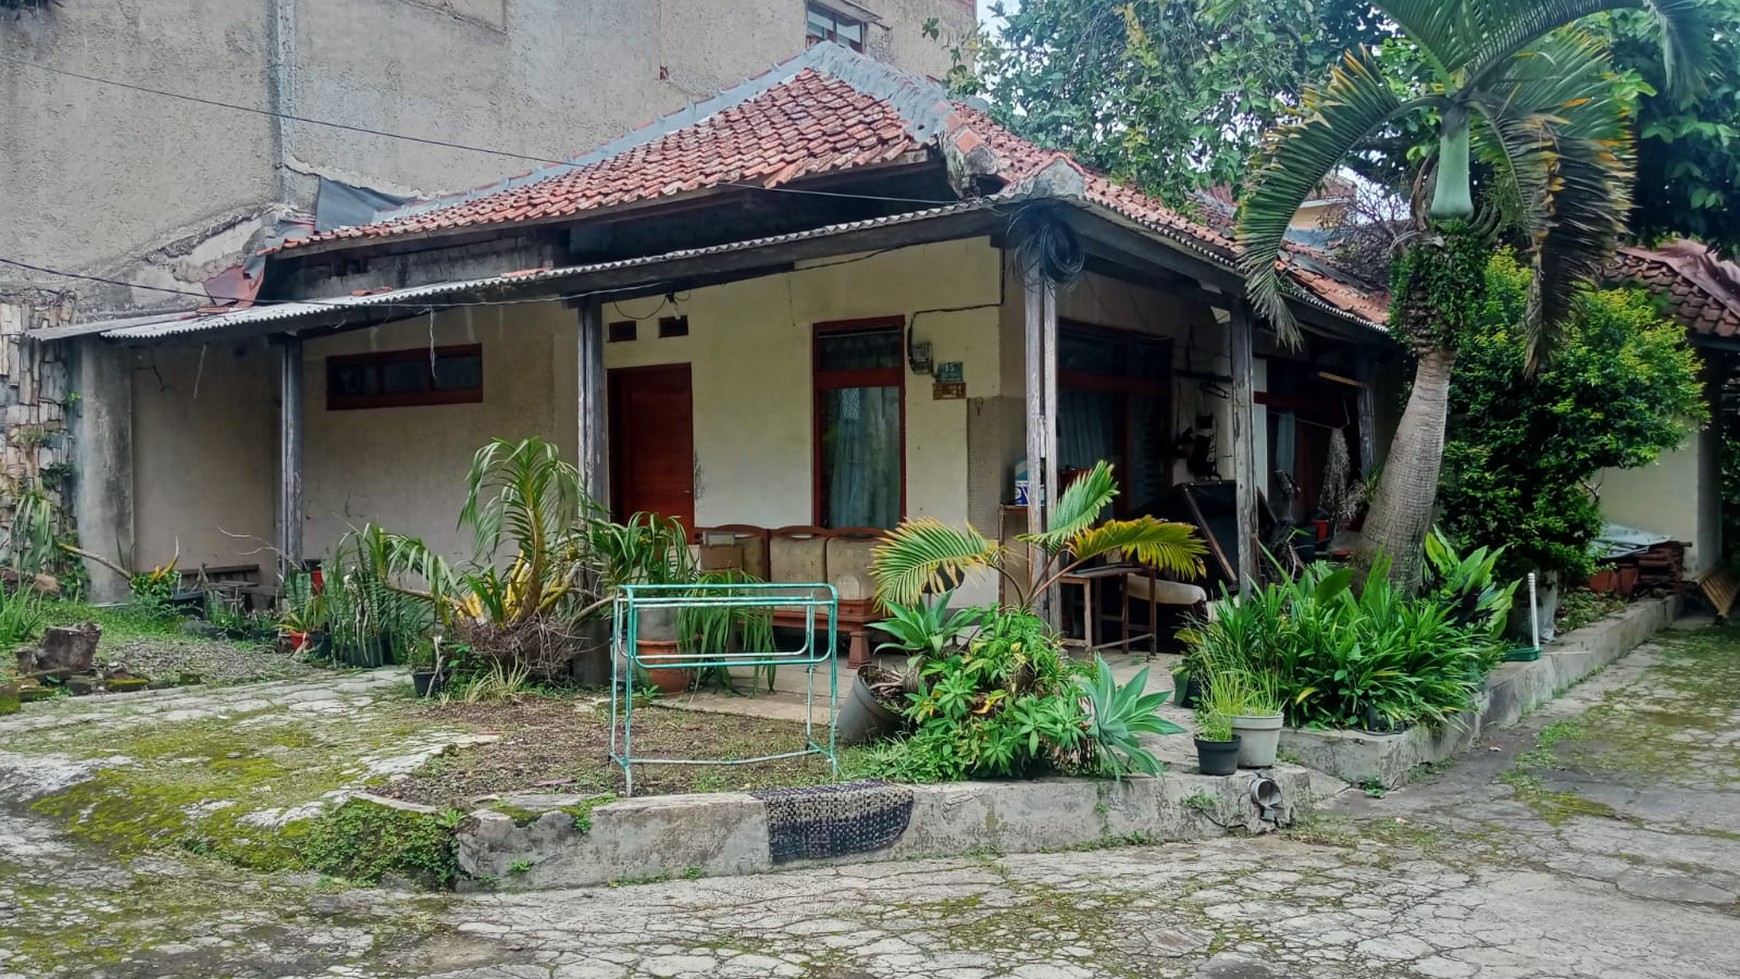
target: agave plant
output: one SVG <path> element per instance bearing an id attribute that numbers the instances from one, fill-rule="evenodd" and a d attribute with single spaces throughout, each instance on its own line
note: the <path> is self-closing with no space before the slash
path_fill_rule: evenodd
<path id="1" fill-rule="evenodd" d="M 1145 693 L 1149 669 L 1143 668 L 1125 685 L 1116 684 L 1112 671 L 1103 658 L 1096 657 L 1096 668 L 1092 678 L 1079 678 L 1077 689 L 1080 697 L 1088 703 L 1088 735 L 1101 754 L 1102 759 L 1116 778 L 1130 771 L 1157 777 L 1163 770 L 1163 764 L 1140 743 L 1140 734 L 1165 735 L 1183 733 L 1183 728 L 1159 716 L 1156 712 L 1170 696 L 1170 691 Z"/>
<path id="2" fill-rule="evenodd" d="M 870 570 L 880 601 L 913 606 L 928 591 L 943 590 L 971 569 L 989 567 L 1010 582 L 1024 609 L 1053 586 L 1061 576 L 1100 556 L 1128 557 L 1164 573 L 1193 577 L 1202 574 L 1205 546 L 1189 525 L 1159 520 L 1151 516 L 1097 522 L 1119 491 L 1109 463 L 1102 461 L 1067 487 L 1051 510 L 1049 530 L 1021 535 L 1017 539 L 1034 547 L 1041 556 L 1031 567 L 1028 582 L 1017 581 L 1004 567 L 1005 551 L 969 525 L 953 528 L 931 517 L 904 521 L 875 552 Z"/>
<path id="3" fill-rule="evenodd" d="M 948 607 L 953 591 L 943 593 L 933 603 L 921 601 L 910 605 L 895 603 L 888 604 L 890 618 L 871 624 L 892 638 L 876 647 L 878 652 L 887 649 L 906 652 L 916 659 L 937 659 L 965 632 L 984 623 L 992 611 L 984 608 L 961 609 L 950 613 Z"/>

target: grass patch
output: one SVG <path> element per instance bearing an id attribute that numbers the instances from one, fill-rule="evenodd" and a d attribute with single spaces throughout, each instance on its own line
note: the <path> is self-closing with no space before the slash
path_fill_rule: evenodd
<path id="1" fill-rule="evenodd" d="M 46 602 L 43 607 L 48 626 L 69 626 L 93 620 L 102 627 L 104 643 L 119 642 L 137 638 L 158 638 L 182 635 L 183 617 L 160 610 L 134 605 L 93 606 L 85 603 L 59 600 Z"/>

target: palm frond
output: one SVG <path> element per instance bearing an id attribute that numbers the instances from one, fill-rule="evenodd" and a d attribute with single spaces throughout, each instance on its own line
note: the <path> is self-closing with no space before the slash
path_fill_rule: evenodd
<path id="1" fill-rule="evenodd" d="M 1517 212 L 1512 218 L 1528 237 L 1529 255 L 1535 272 L 1526 323 L 1531 340 L 1531 362 L 1550 348 L 1558 327 L 1567 320 L 1578 292 L 1602 270 L 1625 227 L 1633 175 L 1631 142 L 1624 106 L 1616 99 L 1606 78 L 1607 50 L 1597 38 L 1579 34 L 1560 34 L 1538 50 L 1518 56 L 1505 83 L 1478 94 L 1470 102 L 1485 123 L 1479 132 L 1482 153 L 1513 183 Z"/>
<path id="2" fill-rule="evenodd" d="M 881 601 L 910 605 L 918 602 L 926 589 L 941 591 L 954 584 L 944 578 L 954 578 L 971 569 L 994 565 L 999 557 L 999 549 L 970 526 L 951 527 L 933 518 L 919 518 L 904 522 L 892 532 L 888 539 L 874 550 L 869 572 Z"/>
<path id="3" fill-rule="evenodd" d="M 1036 544 L 1049 553 L 1055 554 L 1069 546 L 1075 536 L 1093 524 L 1119 491 L 1110 464 L 1103 460 L 1096 463 L 1093 469 L 1075 479 L 1063 492 L 1049 514 L 1049 528 L 1044 532 L 1021 535 L 1019 539 L 1025 542 Z"/>
<path id="4" fill-rule="evenodd" d="M 1417 48 L 1422 58 L 1443 78 L 1447 78 L 1458 68 L 1467 63 L 1474 52 L 1466 40 L 1468 33 L 1465 6 L 1453 0 L 1375 0 L 1373 5 L 1397 25 Z"/>
<path id="5" fill-rule="evenodd" d="M 1251 168 L 1248 188 L 1238 210 L 1237 229 L 1240 269 L 1246 280 L 1248 294 L 1258 313 L 1269 320 L 1288 343 L 1297 342 L 1298 328 L 1282 296 L 1282 275 L 1278 265 L 1290 223 L 1301 206 L 1355 149 L 1397 117 L 1427 103 L 1420 100 L 1404 101 L 1396 95 L 1370 50 L 1363 47 L 1347 53 L 1324 87 L 1307 90 L 1298 119 L 1267 134 Z"/>
<path id="6" fill-rule="evenodd" d="M 1511 60 L 1525 51 L 1539 48 L 1552 32 L 1599 13 L 1626 10 L 1642 10 L 1650 15 L 1659 32 L 1665 73 L 1676 94 L 1693 95 L 1703 91 L 1712 68 L 1712 40 L 1716 29 L 1707 0 L 1529 0 L 1525 4 L 1510 0 L 1465 0 L 1461 3 L 1443 3 L 1447 7 L 1467 6 L 1482 23 L 1482 29 L 1474 35 L 1480 40 L 1467 57 L 1469 87 L 1477 90 L 1510 71 Z"/>
<path id="7" fill-rule="evenodd" d="M 1117 555 L 1129 558 L 1163 573 L 1195 578 L 1203 573 L 1203 557 L 1207 552 L 1205 545 L 1189 524 L 1162 521 L 1149 515 L 1130 520 L 1112 520 L 1083 532 L 1074 539 L 1071 552 L 1078 561 L 1104 555 Z"/>

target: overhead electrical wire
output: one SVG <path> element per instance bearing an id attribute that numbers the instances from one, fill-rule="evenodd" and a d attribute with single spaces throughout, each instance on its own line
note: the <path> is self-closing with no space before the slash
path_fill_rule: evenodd
<path id="1" fill-rule="evenodd" d="M 591 165 L 542 156 L 386 131 L 363 126 L 304 116 L 149 87 L 69 70 L 0 54 L 0 62 L 116 88 L 218 108 L 248 113 L 282 120 L 449 149 L 485 154 L 550 166 L 578 169 Z M 947 206 L 960 201 L 852 193 L 766 185 L 739 181 L 723 181 L 723 186 L 769 192 L 884 202 Z M 438 197 L 421 203 L 440 203 Z"/>

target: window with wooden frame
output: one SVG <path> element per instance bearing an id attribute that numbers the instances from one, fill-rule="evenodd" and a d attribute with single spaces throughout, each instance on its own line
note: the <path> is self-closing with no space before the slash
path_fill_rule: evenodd
<path id="1" fill-rule="evenodd" d="M 864 51 L 865 25 L 863 21 L 844 16 L 820 4 L 810 3 L 807 7 L 807 31 L 806 46 L 812 46 L 821 41 L 831 41 L 848 47 L 860 53 Z"/>
<path id="2" fill-rule="evenodd" d="M 1116 515 L 1127 516 L 1159 501 L 1170 486 L 1171 441 L 1168 382 L 1172 360 L 1170 340 L 1072 322 L 1060 324 L 1058 360 L 1058 469 L 1084 469 L 1103 459 L 1112 463 L 1121 490 L 1113 505 Z"/>
<path id="3" fill-rule="evenodd" d="M 327 357 L 327 410 L 344 410 L 471 403 L 483 401 L 483 373 L 481 344 L 429 347 Z"/>
<path id="4" fill-rule="evenodd" d="M 858 527 L 894 528 L 905 511 L 904 424 L 905 322 L 903 316 L 816 324 L 813 347 L 814 408 L 814 523 L 829 528 Z"/>

